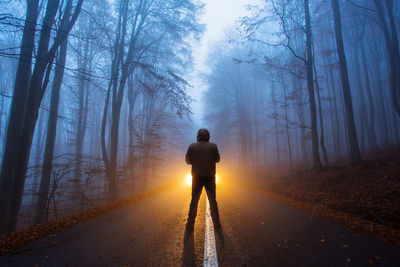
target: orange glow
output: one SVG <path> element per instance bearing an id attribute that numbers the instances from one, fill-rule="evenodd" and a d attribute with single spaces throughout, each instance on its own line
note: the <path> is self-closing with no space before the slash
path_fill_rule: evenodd
<path id="1" fill-rule="evenodd" d="M 191 173 L 187 173 L 186 178 L 186 184 L 189 186 L 193 185 L 192 184 L 192 177 Z"/>
<path id="2" fill-rule="evenodd" d="M 184 180 L 186 180 L 186 184 L 187 186 L 191 186 L 192 184 L 192 177 L 191 173 L 187 173 L 186 175 L 186 179 Z M 219 181 L 219 174 L 217 174 L 215 175 L 216 179 L 216 185 Z"/>

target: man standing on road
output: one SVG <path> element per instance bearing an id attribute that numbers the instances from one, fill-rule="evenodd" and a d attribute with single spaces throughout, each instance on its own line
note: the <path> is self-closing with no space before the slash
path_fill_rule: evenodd
<path id="1" fill-rule="evenodd" d="M 188 217 L 187 222 L 187 227 L 193 228 L 197 212 L 198 202 L 204 185 L 209 200 L 211 212 L 211 216 L 213 220 L 214 226 L 217 229 L 221 228 L 216 197 L 216 180 L 215 176 L 216 172 L 216 163 L 220 161 L 220 155 L 216 144 L 209 142 L 210 136 L 208 129 L 198 129 L 197 142 L 191 144 L 188 149 L 185 157 L 186 163 L 192 165 L 192 195 Z"/>

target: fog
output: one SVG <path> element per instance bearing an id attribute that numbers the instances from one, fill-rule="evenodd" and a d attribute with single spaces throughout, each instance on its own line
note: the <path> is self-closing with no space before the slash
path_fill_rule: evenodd
<path id="1" fill-rule="evenodd" d="M 230 18 L 238 17 L 235 22 L 213 27 L 223 15 L 201 1 L 193 0 L 114 0 L 18 1 L 0 0 L 0 145 L 1 149 L 0 206 L 1 232 L 13 231 L 17 228 L 44 222 L 124 198 L 173 181 L 184 180 L 190 168 L 183 161 L 188 144 L 195 141 L 198 128 L 208 128 L 221 153 L 221 172 L 229 176 L 235 170 L 253 174 L 285 169 L 291 171 L 348 163 L 357 165 L 369 153 L 399 144 L 400 102 L 399 3 L 391 0 L 315 1 L 249 1 L 247 8 L 235 6 Z"/>

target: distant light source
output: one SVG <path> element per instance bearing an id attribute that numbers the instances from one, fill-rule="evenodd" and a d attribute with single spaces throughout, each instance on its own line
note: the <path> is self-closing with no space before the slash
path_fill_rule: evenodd
<path id="1" fill-rule="evenodd" d="M 186 184 L 190 186 L 192 185 L 192 177 L 191 173 L 187 173 L 186 178 Z"/>
<path id="2" fill-rule="evenodd" d="M 192 177 L 191 173 L 187 173 L 186 178 L 186 184 L 189 186 L 193 185 L 192 184 Z M 215 176 L 216 180 L 215 181 L 217 184 L 219 180 L 219 176 L 217 173 Z"/>

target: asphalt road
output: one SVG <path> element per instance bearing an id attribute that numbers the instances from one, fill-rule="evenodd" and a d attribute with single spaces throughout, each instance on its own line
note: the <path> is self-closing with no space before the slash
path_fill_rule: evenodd
<path id="1" fill-rule="evenodd" d="M 205 208 L 205 191 L 200 201 L 198 217 L 193 231 L 185 231 L 185 222 L 190 200 L 190 187 L 183 184 L 171 188 L 101 217 L 69 228 L 26 247 L 17 254 L 0 256 L 0 266 L 202 266 L 204 254 Z M 215 231 L 215 238 L 219 266 L 396 266 L 400 266 L 400 250 L 382 242 L 357 235 L 346 228 L 269 199 L 252 191 L 223 183 L 219 183 L 216 188 L 222 226 L 222 231 Z"/>

